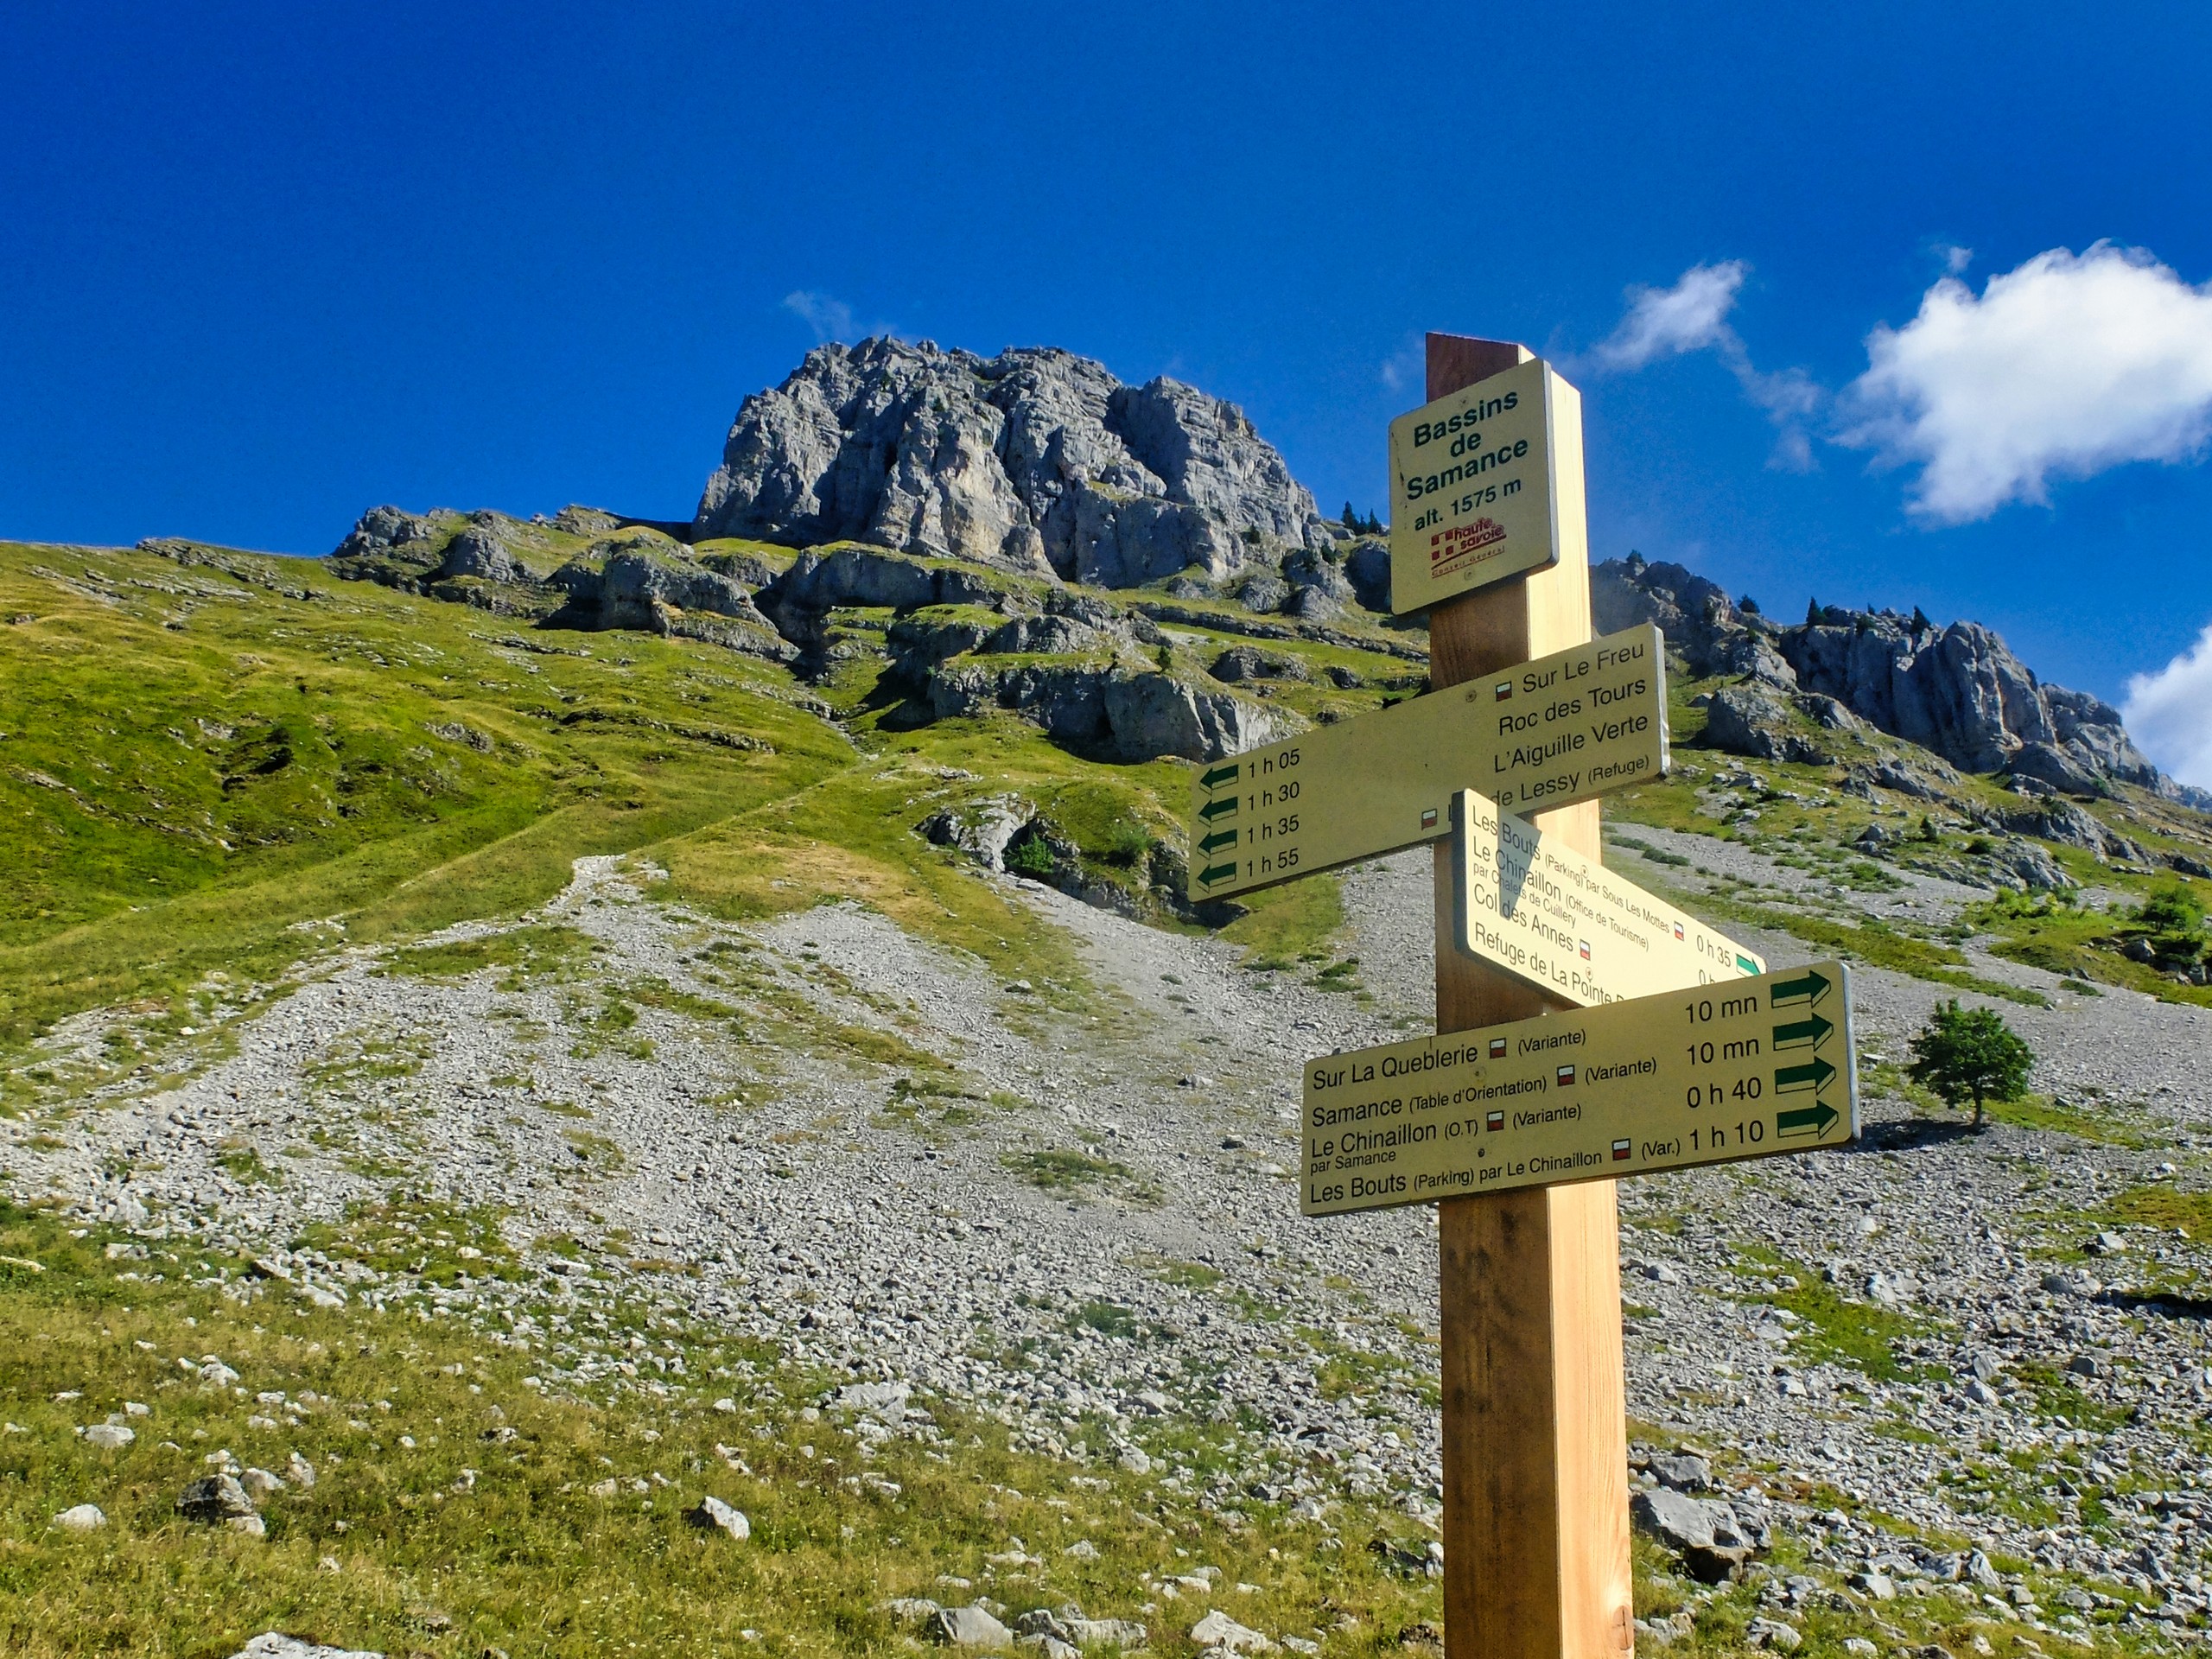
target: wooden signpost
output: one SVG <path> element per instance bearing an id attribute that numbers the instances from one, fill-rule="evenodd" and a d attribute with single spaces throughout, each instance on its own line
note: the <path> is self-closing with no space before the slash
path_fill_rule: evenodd
<path id="1" fill-rule="evenodd" d="M 1303 1209 L 1311 1215 L 1433 1200 L 1439 1216 L 1446 1652 L 1452 1659 L 1617 1659 L 1634 1648 L 1615 1175 L 1837 1144 L 1858 1133 L 1847 976 L 1837 963 L 1770 975 L 1753 954 L 1602 870 L 1596 795 L 1664 772 L 1663 666 L 1654 632 L 1623 679 L 1601 682 L 1591 630 L 1579 395 L 1519 345 L 1430 334 L 1427 405 L 1391 425 L 1393 608 L 1429 611 L 1432 693 L 1413 702 L 1202 769 L 1194 786 L 1191 896 L 1222 896 L 1452 833 L 1449 795 L 1462 792 L 1459 832 L 1435 851 L 1436 1037 L 1317 1061 L 1307 1068 Z M 1574 661 L 1637 726 L 1584 740 L 1607 771 L 1535 753 L 1592 711 L 1520 703 L 1512 718 L 1536 717 L 1526 765 L 1499 766 L 1500 712 L 1529 671 Z"/>

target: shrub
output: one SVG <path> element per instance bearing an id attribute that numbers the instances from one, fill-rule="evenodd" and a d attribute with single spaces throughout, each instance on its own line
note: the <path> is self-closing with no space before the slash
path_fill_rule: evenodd
<path id="1" fill-rule="evenodd" d="M 2011 1101 L 2023 1095 L 2033 1061 L 2032 1051 L 1993 1009 L 1962 1009 L 1955 998 L 1936 1005 L 1926 1027 L 1910 1039 L 1915 1058 L 1907 1072 L 1955 1108 L 1971 1098 L 1974 1109 L 1974 1126 L 1982 1127 L 1985 1100 Z"/>
<path id="2" fill-rule="evenodd" d="M 1008 847 L 1004 857 L 1004 866 L 1008 872 L 1038 880 L 1048 880 L 1055 872 L 1057 861 L 1054 853 L 1043 836 L 1033 830 L 1023 830 Z"/>

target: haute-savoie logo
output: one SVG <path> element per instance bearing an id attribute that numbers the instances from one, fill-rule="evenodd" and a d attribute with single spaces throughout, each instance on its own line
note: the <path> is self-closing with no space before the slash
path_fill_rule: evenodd
<path id="1" fill-rule="evenodd" d="M 1452 561 L 1505 539 L 1507 532 L 1504 527 L 1488 517 L 1483 517 L 1468 524 L 1451 527 L 1432 533 L 1430 551 L 1433 568 Z"/>

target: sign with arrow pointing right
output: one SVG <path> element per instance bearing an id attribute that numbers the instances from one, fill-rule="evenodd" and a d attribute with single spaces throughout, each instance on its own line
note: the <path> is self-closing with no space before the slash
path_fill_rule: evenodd
<path id="1" fill-rule="evenodd" d="M 1731 979 L 1476 1031 L 1453 1033 L 1315 1059 L 1306 1065 L 1303 1210 L 1319 1215 L 1832 1147 L 1857 1138 L 1859 1121 L 1849 975 L 1840 962 L 1826 962 L 1775 974 Z"/>

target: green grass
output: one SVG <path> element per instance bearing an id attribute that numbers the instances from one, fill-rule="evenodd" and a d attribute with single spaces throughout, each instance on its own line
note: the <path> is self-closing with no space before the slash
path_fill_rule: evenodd
<path id="1" fill-rule="evenodd" d="M 2185 1230 L 2191 1240 L 2212 1240 L 2212 1192 L 2182 1188 L 2169 1182 L 2132 1187 L 2109 1201 L 2109 1212 L 2115 1220 L 2135 1224 Z"/>
<path id="2" fill-rule="evenodd" d="M 2013 1102 L 1987 1102 L 1985 1114 L 1994 1122 L 2068 1135 L 2100 1144 L 2138 1149 L 2150 1149 L 2172 1144 L 2171 1134 L 2151 1128 L 2108 1109 L 2101 1109 L 2056 1101 L 2047 1096 L 2031 1094 Z"/>
<path id="3" fill-rule="evenodd" d="M 1962 951 L 1904 933 L 1876 919 L 1853 926 L 1796 911 L 1713 893 L 1692 896 L 1688 901 L 1701 915 L 1783 931 L 1830 953 L 1931 982 L 2030 1006 L 2050 1007 L 2050 999 L 2041 992 L 1992 980 L 1967 969 Z"/>
<path id="4" fill-rule="evenodd" d="M 228 1655 L 268 1628 L 394 1654 L 678 1655 L 887 1656 L 912 1650 L 909 1637 L 882 1609 L 891 1596 L 995 1597 L 1016 1610 L 1076 1602 L 1090 1615 L 1141 1619 L 1160 1654 L 1188 1652 L 1180 1633 L 1204 1607 L 1171 1603 L 1146 1616 L 1142 1580 L 1206 1563 L 1261 1590 L 1235 1602 L 1238 1618 L 1275 1632 L 1313 1636 L 1345 1613 L 1384 1633 L 1438 1614 L 1434 1585 L 1394 1576 L 1357 1544 L 1404 1521 L 1354 1500 L 1332 1516 L 1348 1547 L 1329 1549 L 1322 1529 L 1255 1503 L 1233 1529 L 1187 1499 L 1105 1462 L 1070 1462 L 1017 1450 L 999 1425 L 934 1399 L 935 1443 L 894 1438 L 870 1450 L 831 1414 L 807 1423 L 798 1409 L 837 1380 L 709 1328 L 664 1319 L 614 1283 L 608 1330 L 642 1334 L 686 1364 L 664 1398 L 620 1385 L 570 1396 L 526 1382 L 546 1362 L 507 1337 L 395 1312 L 295 1306 L 281 1285 L 244 1304 L 221 1295 L 209 1271 L 245 1266 L 157 1241 L 141 1260 L 105 1261 L 105 1234 L 73 1238 L 57 1217 L 0 1205 L 0 1255 L 42 1267 L 0 1277 L 0 1414 L 27 1432 L 0 1436 L 0 1649 L 32 1659 L 118 1652 L 171 1659 Z M 318 1472 L 264 1502 L 264 1540 L 194 1525 L 173 1513 L 174 1497 L 216 1447 L 281 1474 L 296 1450 Z M 396 1210 L 363 1213 L 317 1231 L 318 1247 L 377 1253 L 423 1235 L 484 1240 L 482 1219 Z M 681 1514 L 710 1491 L 748 1515 L 753 1536 L 743 1545 L 684 1523 Z M 71 1432 L 121 1410 L 125 1399 L 150 1406 L 130 1447 L 102 1452 Z M 245 1395 L 205 1386 L 176 1361 L 213 1352 L 238 1372 Z M 99 1504 L 110 1523 L 82 1536 L 53 1529 L 50 1516 L 82 1501 Z M 985 1562 L 1017 1535 L 1045 1565 L 1011 1571 Z M 965 1594 L 938 1584 L 947 1573 L 971 1580 Z"/>
<path id="5" fill-rule="evenodd" d="M 1125 1163 L 1085 1152 L 1060 1148 L 1007 1154 L 1001 1159 L 1005 1166 L 1031 1184 L 1058 1195 L 1077 1196 L 1103 1187 L 1135 1202 L 1156 1203 L 1160 1196 L 1157 1187 Z"/>
<path id="6" fill-rule="evenodd" d="M 176 1000 L 211 969 L 268 981 L 331 944 L 405 938 L 469 918 L 512 914 L 558 892 L 575 856 L 628 851 L 785 793 L 849 760 L 849 749 L 823 723 L 766 692 L 780 671 L 645 635 L 592 641 L 592 655 L 525 655 L 497 645 L 506 628 L 475 611 L 332 578 L 313 562 L 234 556 L 246 577 L 128 550 L 75 551 L 0 543 L 0 612 L 35 619 L 0 629 L 0 678 L 8 685 L 6 765 L 0 767 L 0 859 L 12 873 L 0 896 L 0 1051 L 16 1047 L 67 1014 L 113 1002 Z M 567 721 L 575 707 L 682 712 L 692 729 L 742 732 L 766 746 L 748 753 L 645 728 Z"/>
<path id="7" fill-rule="evenodd" d="M 1856 1369 L 1872 1380 L 1892 1382 L 1906 1379 L 1911 1373 L 1897 1358 L 1893 1345 L 1927 1331 L 1926 1325 L 1900 1312 L 1874 1303 L 1847 1300 L 1834 1286 L 1824 1283 L 1815 1271 L 1762 1249 L 1747 1246 L 1742 1254 L 1761 1266 L 1755 1271 L 1764 1276 L 1795 1278 L 1796 1286 L 1744 1294 L 1743 1300 L 1786 1310 L 1796 1316 L 1798 1323 L 1790 1329 L 1790 1350 L 1808 1363 L 1834 1363 Z"/>
<path id="8" fill-rule="evenodd" d="M 576 963 L 594 949 L 588 935 L 567 926 L 541 925 L 503 929 L 467 938 L 402 949 L 387 957 L 379 971 L 393 976 L 452 982 L 494 966 L 506 969 L 498 984 L 502 990 L 518 993 L 539 980 L 558 980 L 571 975 Z"/>
<path id="9" fill-rule="evenodd" d="M 1237 902 L 1249 912 L 1221 930 L 1221 937 L 1245 948 L 1247 965 L 1259 969 L 1282 969 L 1324 955 L 1345 923 L 1340 880 L 1335 874 L 1320 874 L 1239 897 Z"/>

